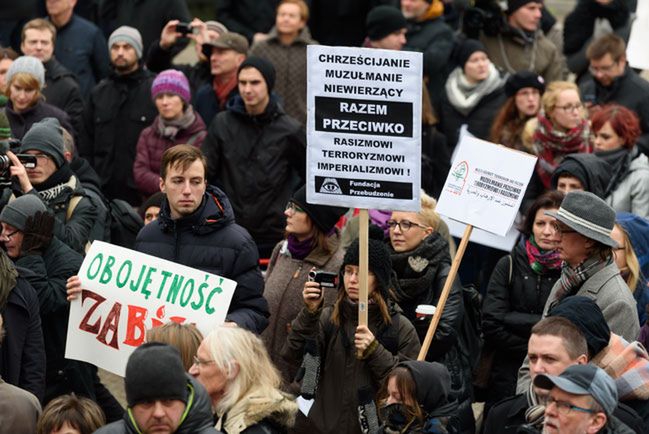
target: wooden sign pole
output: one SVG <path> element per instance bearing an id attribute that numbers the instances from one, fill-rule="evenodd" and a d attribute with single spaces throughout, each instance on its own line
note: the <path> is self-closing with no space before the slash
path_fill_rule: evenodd
<path id="1" fill-rule="evenodd" d="M 368 238 L 369 222 L 368 209 L 359 209 L 359 220 L 359 278 L 358 313 L 359 313 L 358 324 L 368 326 Z M 358 356 L 360 357 L 363 355 L 359 352 Z"/>

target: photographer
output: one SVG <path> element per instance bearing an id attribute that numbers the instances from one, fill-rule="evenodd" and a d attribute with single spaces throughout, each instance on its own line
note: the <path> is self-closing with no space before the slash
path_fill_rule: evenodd
<path id="1" fill-rule="evenodd" d="M 79 180 L 73 173 L 64 157 L 63 138 L 59 122 L 52 118 L 45 118 L 33 126 L 25 135 L 20 149 L 22 153 L 36 156 L 36 167 L 27 169 L 15 155 L 10 150 L 7 154 L 11 161 L 10 174 L 15 178 L 18 189 L 16 195 L 35 195 L 55 216 L 54 235 L 73 249 L 82 254 L 97 216 L 97 211 L 88 198 Z"/>
<path id="2" fill-rule="evenodd" d="M 281 351 L 288 334 L 290 322 L 294 320 L 303 306 L 301 295 L 305 283 L 311 270 L 315 269 L 336 273 L 340 267 L 344 253 L 340 247 L 340 231 L 334 226 L 346 209 L 312 204 L 307 203 L 304 185 L 293 196 L 287 204 L 284 213 L 286 217 L 286 239 L 278 243 L 273 250 L 265 279 L 264 296 L 269 303 L 270 323 L 261 336 L 274 363 L 278 368 L 286 384 L 290 384 L 294 379 L 298 366 L 286 362 L 281 356 Z M 331 305 L 335 301 L 336 290 L 325 291 L 325 305 Z"/>

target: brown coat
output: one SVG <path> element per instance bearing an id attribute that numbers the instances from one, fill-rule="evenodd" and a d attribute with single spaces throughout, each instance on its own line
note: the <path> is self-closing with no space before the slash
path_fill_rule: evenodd
<path id="1" fill-rule="evenodd" d="M 37 421 L 41 414 L 41 407 L 37 398 L 32 394 L 22 389 L 4 382 L 0 377 L 0 432 L 4 433 L 21 434 L 32 434 L 36 432 L 36 427 Z"/>
<path id="2" fill-rule="evenodd" d="M 297 316 L 304 305 L 302 295 L 303 288 L 311 268 L 337 273 L 343 260 L 344 251 L 339 249 L 340 239 L 337 229 L 334 234 L 329 237 L 329 245 L 332 253 L 326 253 L 321 249 L 315 248 L 304 260 L 292 259 L 285 246 L 286 241 L 279 242 L 274 248 L 265 278 L 264 296 L 268 302 L 270 314 L 270 323 L 261 336 L 275 365 L 279 369 L 284 381 L 289 385 L 293 380 L 300 364 L 289 363 L 281 357 L 281 351 L 289 333 L 291 323 Z M 325 306 L 332 305 L 336 297 L 336 290 L 327 290 L 325 294 Z"/>
<path id="3" fill-rule="evenodd" d="M 357 359 L 354 344 L 354 336 L 357 325 L 358 305 L 350 303 L 346 297 L 341 303 L 343 321 L 340 329 L 332 325 L 330 318 L 334 307 L 327 307 L 312 314 L 304 307 L 292 324 L 292 328 L 285 345 L 283 355 L 289 359 L 301 359 L 307 339 L 316 339 L 317 345 L 321 360 L 319 379 L 314 402 L 308 417 L 309 433 L 361 434 L 358 413 L 358 392 L 361 387 L 370 386 L 378 390 L 392 369 L 402 360 L 416 359 L 420 349 L 420 343 L 413 325 L 408 319 L 399 313 L 393 315 L 393 321 L 389 328 L 395 327 L 397 355 L 393 354 L 379 343 L 376 349 L 364 360 Z M 372 334 L 386 336 L 387 331 L 380 333 L 384 326 L 377 304 L 370 304 L 368 311 L 368 325 Z"/>

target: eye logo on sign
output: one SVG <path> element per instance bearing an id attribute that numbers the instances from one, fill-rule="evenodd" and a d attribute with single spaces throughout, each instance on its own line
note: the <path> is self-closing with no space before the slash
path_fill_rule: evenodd
<path id="1" fill-rule="evenodd" d="M 320 188 L 320 193 L 341 195 L 343 193 L 339 185 L 337 180 L 334 178 L 326 178 L 323 182 Z"/>

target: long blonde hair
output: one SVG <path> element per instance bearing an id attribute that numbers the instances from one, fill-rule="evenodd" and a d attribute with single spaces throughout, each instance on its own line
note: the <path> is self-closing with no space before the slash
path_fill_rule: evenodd
<path id="1" fill-rule="evenodd" d="M 639 262 L 634 250 L 630 239 L 627 233 L 622 226 L 617 223 L 615 225 L 623 235 L 624 239 L 624 252 L 629 273 L 626 279 L 627 286 L 629 287 L 632 292 L 635 292 L 638 282 L 641 281 L 641 271 Z"/>

